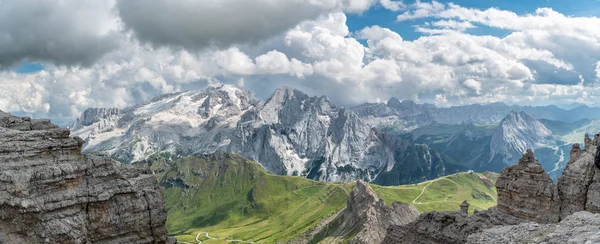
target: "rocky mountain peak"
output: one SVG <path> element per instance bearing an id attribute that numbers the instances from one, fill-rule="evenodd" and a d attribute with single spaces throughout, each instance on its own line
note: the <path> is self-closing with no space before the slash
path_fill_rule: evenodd
<path id="1" fill-rule="evenodd" d="M 578 211 L 600 212 L 600 171 L 594 165 L 597 141 L 591 140 L 587 134 L 585 137 L 586 146 L 583 150 L 579 149 L 574 145 L 572 151 L 572 155 L 567 164 L 563 172 L 562 176 L 559 177 L 557 182 L 558 192 L 561 198 L 560 207 L 560 216 L 563 218 Z"/>
<path id="2" fill-rule="evenodd" d="M 256 105 L 258 102 L 253 94 L 238 87 L 233 85 L 226 84 L 219 87 L 214 87 L 208 88 L 205 92 L 201 92 L 193 96 L 192 100 L 199 100 L 203 99 L 204 101 L 198 108 L 198 113 L 206 119 L 218 114 L 222 117 L 226 118 L 227 117 L 239 115 L 244 111 Z"/>
<path id="3" fill-rule="evenodd" d="M 570 158 L 576 158 L 580 156 L 582 150 L 579 143 L 574 143 L 570 152 Z"/>
<path id="4" fill-rule="evenodd" d="M 555 145 L 555 142 L 552 137 L 552 132 L 541 123 L 526 112 L 511 111 L 500 123 L 498 127 L 492 135 L 492 140 L 490 146 L 492 157 L 490 161 L 497 155 L 502 158 L 502 162 L 507 165 L 512 165 L 527 148 L 537 148 L 541 146 Z"/>
<path id="5" fill-rule="evenodd" d="M 122 110 L 117 108 L 88 108 L 83 112 L 79 118 L 78 117 L 70 128 L 75 130 L 84 126 L 88 126 L 100 121 L 105 120 L 109 120 L 112 118 L 120 116 L 122 114 Z"/>
<path id="6" fill-rule="evenodd" d="M 308 95 L 307 95 L 301 91 L 290 87 L 284 86 L 275 90 L 275 91 L 271 96 L 269 99 L 267 99 L 266 103 L 273 102 L 281 104 L 285 103 L 286 101 L 293 100 L 304 100 L 308 98 Z"/>
<path id="7" fill-rule="evenodd" d="M 313 239 L 310 243 L 324 242 L 325 243 L 340 243 L 351 238 L 349 243 L 368 244 L 382 243 L 386 233 L 387 228 L 392 225 L 403 226 L 415 220 L 419 215 L 418 211 L 413 205 L 397 202 L 385 206 L 384 200 L 378 198 L 376 192 L 365 182 L 359 179 L 348 197 L 346 208 L 333 220 L 326 225 L 321 231 L 313 234 Z"/>
<path id="8" fill-rule="evenodd" d="M 350 195 L 347 200 L 347 207 L 351 211 L 355 212 L 359 212 L 363 211 L 370 206 L 378 202 L 378 198 L 376 193 L 369 185 L 369 184 L 361 180 L 358 180 Z"/>
<path id="9" fill-rule="evenodd" d="M 391 97 L 387 102 L 387 106 L 389 107 L 400 108 L 401 106 L 401 102 L 398 98 L 394 97 Z"/>
<path id="10" fill-rule="evenodd" d="M 498 198 L 497 208 L 501 211 L 516 217 L 543 223 L 556 222 L 559 220 L 558 191 L 552 180 L 535 158 L 532 150 L 528 149 L 523 155 L 517 165 L 510 166 L 504 169 L 501 174 L 496 183 Z"/>
<path id="11" fill-rule="evenodd" d="M 397 98 L 393 97 L 387 102 L 387 106 L 395 109 L 399 111 L 403 116 L 406 115 L 412 115 L 418 113 L 422 110 L 423 110 L 422 105 L 416 104 L 414 101 L 410 100 L 403 100 L 400 102 Z"/>

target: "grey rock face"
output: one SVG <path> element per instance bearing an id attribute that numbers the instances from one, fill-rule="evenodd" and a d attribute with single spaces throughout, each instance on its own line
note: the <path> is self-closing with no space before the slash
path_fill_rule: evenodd
<path id="1" fill-rule="evenodd" d="M 279 89 L 267 100 L 246 113 L 238 124 L 231 141 L 230 151 L 241 154 L 260 163 L 270 172 L 282 174 L 295 174 L 304 176 L 309 178 L 333 182 L 351 181 L 357 179 L 373 180 L 380 170 L 394 164 L 393 152 L 387 148 L 380 134 L 368 125 L 354 113 L 343 108 L 336 107 L 325 97 L 310 97 L 297 90 L 285 87 Z"/>
<path id="2" fill-rule="evenodd" d="M 28 117 L 19 117 L 13 116 L 7 113 L 0 111 L 0 127 L 17 130 L 39 130 L 54 129 L 59 127 L 50 122 L 50 120 L 33 120 Z"/>
<path id="3" fill-rule="evenodd" d="M 571 157 L 565 168 L 562 176 L 560 176 L 557 182 L 558 192 L 561 200 L 560 205 L 560 213 L 561 219 L 576 212 L 586 210 L 595 212 L 599 212 L 600 200 L 600 195 L 598 192 L 600 189 L 600 180 L 598 176 L 598 169 L 594 167 L 594 156 L 596 152 L 596 145 L 599 143 L 592 141 L 586 134 L 586 147 L 575 154 L 578 157 Z M 575 145 L 573 151 L 577 151 Z"/>
<path id="4" fill-rule="evenodd" d="M 397 225 L 401 226 L 409 223 L 417 218 L 420 215 L 416 208 L 412 205 L 404 203 L 396 202 L 386 206 L 383 200 L 379 199 L 374 191 L 366 182 L 358 181 L 356 185 L 347 200 L 347 207 L 334 219 L 315 232 L 310 243 L 340 243 L 349 238 L 355 235 L 348 243 L 372 244 L 381 243 L 385 237 L 386 229 L 392 225 Z"/>
<path id="5" fill-rule="evenodd" d="M 166 215 L 162 193 L 153 175 L 134 169 L 127 169 L 121 172 L 112 160 L 81 155 L 81 141 L 77 138 L 71 138 L 68 130 L 60 129 L 46 121 L 40 121 L 14 117 L 0 111 L 0 241 L 7 243 L 163 243 L 167 241 L 167 232 L 165 228 Z"/>
<path id="6" fill-rule="evenodd" d="M 502 172 L 496 183 L 496 187 L 498 194 L 497 209 L 508 214 L 519 218 L 542 223 L 547 223 L 558 222 L 559 216 L 558 192 L 556 187 L 553 182 L 535 158 L 532 150 L 528 149 L 522 157 L 517 165 L 507 167 Z"/>
<path id="7" fill-rule="evenodd" d="M 525 221 L 498 211 L 495 207 L 485 211 L 480 211 L 468 216 L 461 211 L 449 212 L 429 212 L 421 214 L 418 219 L 411 223 L 404 226 L 391 225 L 387 230 L 387 234 L 382 243 L 391 244 L 419 244 L 442 243 L 465 243 L 469 235 L 476 233 L 482 230 L 497 226 L 512 225 L 520 223 Z"/>
<path id="8" fill-rule="evenodd" d="M 85 110 L 80 117 L 76 119 L 70 127 L 70 129 L 74 130 L 100 122 L 100 127 L 105 127 L 111 125 L 111 121 L 114 121 L 116 117 L 117 119 L 122 115 L 122 110 L 115 108 L 90 108 Z"/>
<path id="9" fill-rule="evenodd" d="M 567 217 L 557 224 L 541 224 L 529 222 L 516 225 L 494 227 L 472 235 L 468 237 L 468 243 L 472 244 L 485 243 L 537 243 L 558 244 L 571 243 L 575 244 L 584 243 L 600 243 L 600 214 L 593 214 L 589 212 L 581 211 Z"/>
<path id="10" fill-rule="evenodd" d="M 393 167 L 395 154 L 383 141 L 382 134 L 374 130 L 353 112 L 336 106 L 325 97 L 311 97 L 297 90 L 285 87 L 278 89 L 267 101 L 259 101 L 249 92 L 229 84 L 216 88 L 210 88 L 204 91 L 194 91 L 165 95 L 145 104 L 123 110 L 109 109 L 92 109 L 85 112 L 72 126 L 75 130 L 73 134 L 85 140 L 84 152 L 95 152 L 112 157 L 124 162 L 140 161 L 152 155 L 160 154 L 166 157 L 176 157 L 202 153 L 226 152 L 237 153 L 258 162 L 271 173 L 304 176 L 309 178 L 332 182 L 351 181 L 358 179 L 373 180 L 380 171 Z"/>

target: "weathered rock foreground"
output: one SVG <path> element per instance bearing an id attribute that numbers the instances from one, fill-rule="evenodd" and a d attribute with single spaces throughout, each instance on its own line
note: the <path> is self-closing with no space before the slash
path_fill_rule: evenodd
<path id="1" fill-rule="evenodd" d="M 383 243 L 543 243 L 566 243 L 573 240 L 577 243 L 598 243 L 600 239 L 600 214 L 592 214 L 600 212 L 600 171 L 594 164 L 597 147 L 600 143 L 600 135 L 596 135 L 592 141 L 586 134 L 584 150 L 581 149 L 579 144 L 574 144 L 571 153 L 571 157 L 562 175 L 555 185 L 534 156 L 533 151 L 529 150 L 523 155 L 518 164 L 505 168 L 496 182 L 499 203 L 496 207 L 467 216 L 464 212 L 431 212 L 422 214 L 416 221 L 404 226 L 391 226 Z"/>
<path id="2" fill-rule="evenodd" d="M 569 216 L 564 219 L 558 224 L 541 224 L 530 222 L 517 225 L 504 226 L 487 229 L 479 233 L 474 234 L 468 237 L 468 244 L 491 243 L 540 243 L 553 244 L 576 243 L 600 243 L 600 214 L 593 214 L 589 212 L 583 211 Z"/>
<path id="3" fill-rule="evenodd" d="M 165 226 L 166 216 L 162 193 L 153 176 L 132 168 L 120 172 L 113 160 L 81 155 L 82 141 L 77 138 L 71 138 L 69 130 L 61 129 L 47 121 L 16 117 L 0 111 L 0 243 L 164 243 L 168 240 Z"/>

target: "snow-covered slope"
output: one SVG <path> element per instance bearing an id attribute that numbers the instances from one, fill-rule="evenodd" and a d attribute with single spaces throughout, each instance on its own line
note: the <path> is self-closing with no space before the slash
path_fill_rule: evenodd
<path id="1" fill-rule="evenodd" d="M 551 131 L 538 121 L 526 112 L 521 112 L 511 111 L 500 123 L 497 129 L 494 131 L 490 145 L 491 155 L 490 162 L 495 158 L 500 158 L 504 164 L 509 165 L 514 164 L 528 148 L 552 147 L 556 145 L 556 141 L 553 137 Z"/>
<path id="2" fill-rule="evenodd" d="M 392 150 L 388 150 L 381 138 L 382 134 L 372 129 L 353 112 L 335 106 L 325 97 L 311 97 L 297 90 L 285 87 L 279 89 L 266 101 L 259 101 L 250 93 L 230 84 L 202 91 L 192 91 L 161 96 L 148 103 L 122 110 L 112 109 L 88 109 L 71 126 L 74 136 L 80 136 L 85 142 L 84 151 L 106 154 L 125 162 L 139 161 L 156 154 L 166 157 L 221 151 L 238 153 L 260 163 L 264 168 L 273 173 L 304 176 L 310 178 L 334 182 L 360 179 L 371 180 L 383 169 L 392 167 L 394 160 Z"/>
<path id="3" fill-rule="evenodd" d="M 411 183 L 466 169 L 500 170 L 504 164 L 514 163 L 526 148 L 555 145 L 549 129 L 526 113 L 511 112 L 492 134 L 472 124 L 473 130 L 462 130 L 458 133 L 452 133 L 453 129 L 436 122 L 444 118 L 448 124 L 461 124 L 460 120 L 486 122 L 485 116 L 494 121 L 497 112 L 486 112 L 475 106 L 462 109 L 472 114 L 446 116 L 432 105 L 421 105 L 411 102 L 392 99 L 386 104 L 368 104 L 350 109 L 339 107 L 329 101 L 327 97 L 311 97 L 295 89 L 284 87 L 277 90 L 265 101 L 258 100 L 249 92 L 229 84 L 201 91 L 192 91 L 163 95 L 147 103 L 124 109 L 88 109 L 71 126 L 74 136 L 79 136 L 85 141 L 84 152 L 105 154 L 124 162 L 130 162 L 142 160 L 152 155 L 159 155 L 166 158 L 208 153 L 219 151 L 240 154 L 259 163 L 270 172 L 278 174 L 300 175 L 308 178 L 333 182 L 353 181 L 359 179 L 370 181 L 381 175 L 380 182 L 396 182 Z M 384 133 L 379 130 L 380 126 L 399 127 L 407 131 L 421 127 L 427 130 L 427 137 L 420 138 L 418 129 L 410 140 L 393 133 Z"/>
<path id="4" fill-rule="evenodd" d="M 140 160 L 157 153 L 172 154 L 190 154 L 198 152 L 207 153 L 222 150 L 228 147 L 230 141 L 228 136 L 235 128 L 243 113 L 254 107 L 258 102 L 251 93 L 229 85 L 225 85 L 218 88 L 210 88 L 204 91 L 193 91 L 164 95 L 144 104 L 122 110 L 112 109 L 88 109 L 70 126 L 74 136 L 79 136 L 85 141 L 84 152 L 96 152 L 103 153 L 127 162 Z"/>

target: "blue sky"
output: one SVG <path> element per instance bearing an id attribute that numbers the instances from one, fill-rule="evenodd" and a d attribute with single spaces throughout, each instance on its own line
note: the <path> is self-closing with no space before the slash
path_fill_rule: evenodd
<path id="1" fill-rule="evenodd" d="M 457 0 L 455 1 L 438 1 L 446 3 L 454 3 L 462 6 L 481 9 L 496 8 L 507 10 L 520 14 L 532 13 L 539 8 L 551 8 L 566 15 L 581 16 L 597 16 L 600 11 L 600 0 L 495 0 Z M 353 32 L 360 30 L 366 26 L 377 25 L 388 28 L 400 34 L 406 40 L 415 40 L 423 34 L 415 31 L 414 25 L 433 20 L 432 18 L 428 18 L 410 21 L 400 22 L 396 21 L 397 12 L 387 10 L 381 6 L 377 6 L 364 13 L 360 14 L 351 14 L 347 16 L 347 23 L 350 31 Z M 508 31 L 482 27 L 472 30 L 472 34 L 478 34 L 500 36 L 506 35 Z M 408 6 L 416 1 L 403 1 Z"/>
<path id="2" fill-rule="evenodd" d="M 24 74 L 34 73 L 39 71 L 43 70 L 43 66 L 41 64 L 37 63 L 31 63 L 25 62 L 18 65 L 13 66 L 11 69 L 17 73 Z"/>

